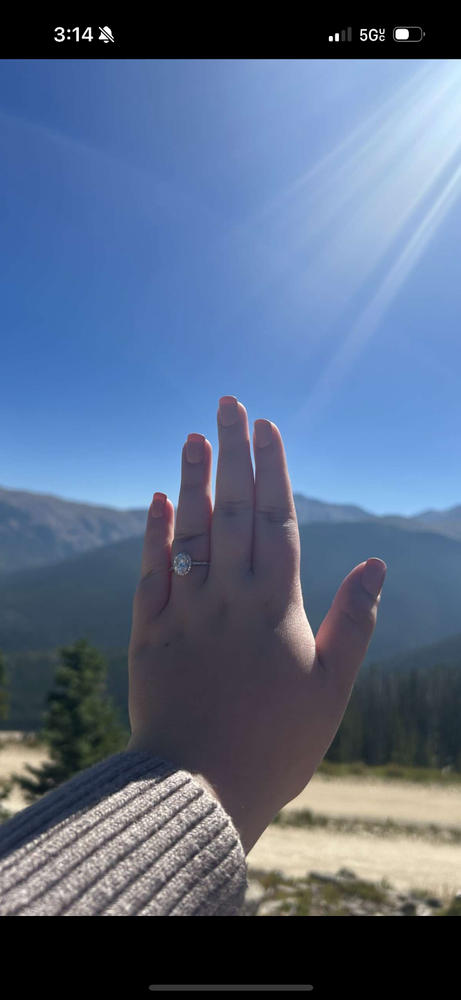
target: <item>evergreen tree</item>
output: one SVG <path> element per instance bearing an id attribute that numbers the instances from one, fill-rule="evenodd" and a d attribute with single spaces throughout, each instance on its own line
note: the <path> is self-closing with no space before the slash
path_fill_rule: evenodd
<path id="1" fill-rule="evenodd" d="M 47 699 L 48 711 L 44 713 L 44 727 L 40 734 L 49 749 L 49 759 L 39 769 L 26 764 L 26 770 L 35 776 L 35 781 L 16 773 L 13 778 L 20 786 L 29 805 L 73 776 L 109 756 L 126 748 L 126 731 L 118 722 L 114 708 L 105 691 L 107 664 L 98 650 L 90 646 L 86 639 L 80 639 L 70 646 L 60 648 L 61 665 L 56 670 L 54 687 Z"/>
<path id="2" fill-rule="evenodd" d="M 8 696 L 5 689 L 8 684 L 7 680 L 5 659 L 2 651 L 0 650 L 0 718 L 6 718 L 8 713 L 9 703 Z"/>

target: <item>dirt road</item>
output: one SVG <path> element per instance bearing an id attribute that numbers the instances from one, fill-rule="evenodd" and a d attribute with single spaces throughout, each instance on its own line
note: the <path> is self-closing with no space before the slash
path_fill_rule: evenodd
<path id="1" fill-rule="evenodd" d="M 434 823 L 444 826 L 461 828 L 461 784 L 449 786 L 404 782 L 393 780 L 373 780 L 349 777 L 338 779 L 314 775 L 306 789 L 282 810 L 284 814 L 294 810 L 309 809 L 316 813 L 337 817 L 352 817 L 382 821 L 388 818 L 400 823 Z"/>

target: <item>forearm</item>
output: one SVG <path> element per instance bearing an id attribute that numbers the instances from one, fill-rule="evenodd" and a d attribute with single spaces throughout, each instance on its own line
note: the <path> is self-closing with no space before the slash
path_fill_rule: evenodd
<path id="1" fill-rule="evenodd" d="M 194 775 L 154 754 L 121 751 L 74 775 L 0 826 L 0 916 L 117 916 L 240 915 L 247 886 L 243 846 L 229 815 L 203 784 L 200 789 Z"/>

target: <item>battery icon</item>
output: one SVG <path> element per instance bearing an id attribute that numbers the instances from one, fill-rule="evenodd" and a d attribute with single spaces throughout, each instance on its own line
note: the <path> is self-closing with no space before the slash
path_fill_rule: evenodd
<path id="1" fill-rule="evenodd" d="M 393 33 L 394 40 L 400 42 L 416 42 L 422 40 L 425 34 L 421 27 L 410 26 L 412 27 L 398 27 L 394 28 Z"/>

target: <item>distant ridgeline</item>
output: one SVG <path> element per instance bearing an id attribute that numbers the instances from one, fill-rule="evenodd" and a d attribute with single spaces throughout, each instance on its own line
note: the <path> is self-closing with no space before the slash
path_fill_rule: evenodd
<path id="1" fill-rule="evenodd" d="M 57 648 L 84 637 L 107 657 L 108 689 L 119 709 L 121 723 L 128 725 L 127 699 L 128 695 L 127 652 L 131 627 L 132 602 L 139 575 L 147 510 L 123 511 L 0 488 L 0 644 L 11 676 L 10 717 L 0 721 L 0 729 L 37 730 L 41 724 L 41 716 L 58 661 Z M 450 697 L 459 715 L 459 691 L 456 686 L 461 667 L 459 596 L 461 589 L 461 506 L 447 511 L 427 511 L 411 519 L 394 515 L 380 518 L 352 505 L 327 504 L 295 494 L 301 545 L 301 583 L 306 613 L 315 636 L 343 579 L 359 563 L 374 555 L 385 560 L 388 567 L 376 628 L 358 678 L 346 716 L 329 755 L 346 746 L 347 720 L 358 708 L 358 691 L 368 680 L 369 665 L 382 663 L 382 674 L 405 674 L 413 668 L 454 668 L 449 676 L 439 672 L 437 682 L 421 677 L 420 715 L 431 714 L 435 700 L 443 714 L 442 702 Z M 356 733 L 371 729 L 362 739 L 363 753 L 370 754 L 381 724 L 392 730 L 395 747 L 398 728 L 411 725 L 403 711 L 416 714 L 415 691 L 408 695 L 394 687 L 379 697 L 388 700 L 388 717 L 381 703 L 381 717 L 368 701 Z M 455 756 L 458 752 L 447 701 L 442 724 L 451 741 L 446 752 Z M 413 755 L 428 754 L 414 735 Z M 424 733 L 424 722 L 419 722 L 424 747 L 434 737 Z M 352 754 L 352 734 L 347 737 Z"/>
<path id="2" fill-rule="evenodd" d="M 144 533 L 150 497 L 146 498 L 146 508 L 122 510 L 111 507 L 68 500 L 52 495 L 14 489 L 0 486 L 0 573 L 54 564 L 76 555 Z M 324 502 L 295 492 L 294 497 L 299 525 L 318 523 L 329 524 L 367 522 L 389 525 L 407 531 L 425 531 L 438 532 L 448 538 L 461 541 L 461 505 L 443 511 L 427 510 L 411 518 L 396 514 L 377 516 L 356 505 Z"/>
<path id="3" fill-rule="evenodd" d="M 365 662 L 383 659 L 440 641 L 459 632 L 459 595 L 461 591 L 461 542 L 432 531 L 408 530 L 375 521 L 322 523 L 300 525 L 301 558 L 300 577 L 306 613 L 315 636 L 342 581 L 356 565 L 373 555 L 384 559 L 388 567 L 376 626 Z M 52 565 L 23 569 L 0 575 L 0 648 L 7 652 L 53 649 L 86 635 L 92 644 L 103 649 L 128 649 L 131 626 L 132 603 L 141 567 L 143 534 L 83 552 Z"/>

